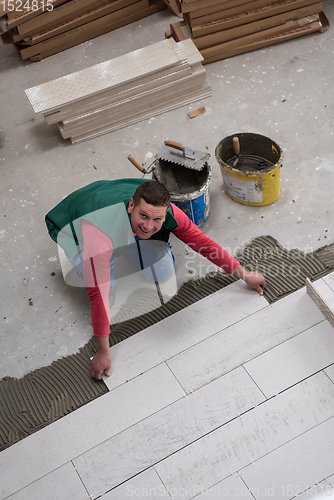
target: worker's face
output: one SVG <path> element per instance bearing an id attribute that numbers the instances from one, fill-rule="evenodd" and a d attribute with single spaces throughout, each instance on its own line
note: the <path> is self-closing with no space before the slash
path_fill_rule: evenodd
<path id="1" fill-rule="evenodd" d="M 129 202 L 128 211 L 130 215 L 130 220 L 132 229 L 137 236 L 141 239 L 147 239 L 160 230 L 165 219 L 168 207 L 164 206 L 156 206 L 146 203 L 141 197 L 139 205 L 135 206 L 132 197 Z"/>

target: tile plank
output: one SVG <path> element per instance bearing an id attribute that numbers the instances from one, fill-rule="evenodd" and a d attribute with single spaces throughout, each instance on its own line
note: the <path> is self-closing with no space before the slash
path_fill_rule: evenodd
<path id="1" fill-rule="evenodd" d="M 4 450 L 0 454 L 0 474 L 1 478 L 0 487 L 0 498 L 1 500 L 14 493 L 70 461 L 70 457 L 64 447 L 60 442 L 57 435 L 53 430 L 51 424 Z"/>
<path id="2" fill-rule="evenodd" d="M 168 493 L 163 483 L 154 469 L 147 469 L 147 470 L 122 484 L 100 497 L 100 500 L 129 500 L 129 498 L 148 498 L 152 499 L 169 498 Z"/>
<path id="3" fill-rule="evenodd" d="M 106 440 L 179 399 L 183 397 L 185 393 L 165 363 L 161 364 L 108 393 L 52 424 L 53 429 L 57 431 L 58 438 L 72 459 L 93 448 Z"/>
<path id="4" fill-rule="evenodd" d="M 184 488 L 192 489 L 196 485 L 200 485 L 204 490 L 210 488 L 218 482 L 249 465 L 250 477 L 252 473 L 252 463 L 300 435 L 306 432 L 334 415 L 333 385 L 322 372 L 266 402 L 184 448 L 160 462 L 155 467 L 158 473 L 168 490 L 174 487 L 178 491 Z M 246 482 L 248 487 L 252 489 L 256 487 L 256 481 Z M 189 496 L 181 496 L 176 494 L 173 499 L 189 498 Z M 290 454 L 284 453 L 285 463 Z M 271 466 L 275 472 L 274 461 Z"/>
<path id="5" fill-rule="evenodd" d="M 324 480 L 311 486 L 311 487 L 299 496 L 298 495 L 298 500 L 323 500 L 327 498 L 334 497 L 334 474 Z"/>
<path id="6" fill-rule="evenodd" d="M 72 463 L 68 463 L 57 469 L 21 490 L 8 497 L 8 500 L 40 500 L 44 499 L 53 500 L 62 500 L 66 499 L 75 500 L 89 500 L 89 496 L 73 466 Z"/>
<path id="7" fill-rule="evenodd" d="M 190 498 L 196 498 L 196 500 L 207 500 L 211 498 L 216 499 L 234 500 L 237 498 L 246 498 L 255 500 L 250 491 L 242 480 L 239 475 L 235 474 L 231 476 L 220 482 L 208 489 L 204 491 L 202 491 L 201 487 L 194 488 L 194 494 L 198 490 L 202 492 L 194 497 Z"/>
<path id="8" fill-rule="evenodd" d="M 334 416 L 303 434 L 249 466 L 239 472 L 246 483 L 253 491 L 257 490 L 255 496 L 256 500 L 265 500 L 270 496 L 276 500 L 285 499 L 290 499 L 332 474 L 334 470 Z"/>
<path id="9" fill-rule="evenodd" d="M 167 366 L 163 364 L 158 366 L 118 388 L 85 405 L 3 451 L 0 455 L 0 467 L 4 472 L 0 487 L 0 499 L 2 494 L 7 496 L 37 480 L 81 454 L 93 448 L 114 435 L 133 425 L 177 400 L 184 397 L 184 392 Z"/>
<path id="10" fill-rule="evenodd" d="M 111 376 L 107 382 L 110 389 L 118 386 L 128 380 L 198 343 L 230 325 L 235 323 L 261 309 L 270 307 L 265 299 L 248 287 L 242 281 L 237 281 L 175 314 L 125 340 L 111 348 L 112 365 L 111 370 Z"/>
<path id="11" fill-rule="evenodd" d="M 334 272 L 332 272 L 322 278 L 325 283 L 334 291 Z"/>
<path id="12" fill-rule="evenodd" d="M 334 363 L 334 338 L 332 326 L 325 320 L 324 321 L 254 359 L 245 364 L 244 367 L 264 393 L 269 398 L 333 363 Z"/>
<path id="13" fill-rule="evenodd" d="M 176 402 L 105 442 L 101 445 L 75 459 L 74 463 L 83 481 L 91 495 L 95 496 L 100 495 L 113 488 L 192 442 L 262 402 L 265 398 L 242 367 L 234 371 Z"/>
<path id="14" fill-rule="evenodd" d="M 331 366 L 324 370 L 327 375 L 332 381 L 334 384 L 334 364 L 332 365 Z"/>
<path id="15" fill-rule="evenodd" d="M 214 379 L 250 360 L 320 322 L 323 321 L 323 315 L 307 294 L 304 288 L 279 301 L 224 329 L 207 339 L 168 360 L 168 364 L 186 392 L 193 391 Z M 219 314 L 217 309 L 215 315 Z"/>

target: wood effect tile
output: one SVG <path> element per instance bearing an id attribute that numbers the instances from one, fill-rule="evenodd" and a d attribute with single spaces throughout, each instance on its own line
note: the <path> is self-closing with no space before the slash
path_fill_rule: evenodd
<path id="1" fill-rule="evenodd" d="M 210 86 L 206 82 L 198 89 L 190 92 L 180 98 L 172 99 L 163 106 L 154 106 L 145 110 L 144 112 L 133 116 L 125 121 L 121 119 L 111 124 L 105 124 L 85 133 L 79 135 L 71 136 L 71 142 L 76 144 L 92 138 L 101 136 L 102 135 L 139 122 L 156 116 L 192 103 L 195 101 L 202 100 L 212 95 Z"/>
<path id="2" fill-rule="evenodd" d="M 167 366 L 165 364 L 156 367 L 118 388 L 87 404 L 34 434 L 17 443 L 0 454 L 0 467 L 3 467 L 4 477 L 1 487 L 7 495 L 24 487 L 81 454 L 95 447 L 108 439 L 184 396 L 184 392 Z"/>
<path id="3" fill-rule="evenodd" d="M 266 500 L 270 496 L 278 500 L 283 499 L 290 499 L 332 474 L 334 470 L 334 416 L 301 435 L 239 472 L 243 479 L 253 492 L 257 490 L 255 494 L 256 500 Z"/>
<path id="4" fill-rule="evenodd" d="M 184 397 L 185 393 L 172 373 L 165 363 L 163 363 L 149 370 L 133 379 L 124 385 L 111 391 L 105 399 L 106 403 L 109 407 L 109 411 L 113 413 L 113 417 L 119 428 L 124 429 L 134 424 L 140 420 L 181 398 Z M 108 385 L 108 379 L 104 382 Z"/>
<path id="5" fill-rule="evenodd" d="M 190 497 L 199 500 L 217 499 L 234 500 L 240 498 L 246 498 L 254 500 L 254 498 L 249 490 L 238 474 L 235 474 L 221 481 L 210 488 L 204 491 L 200 490 L 202 492 L 194 497 Z"/>
<path id="6" fill-rule="evenodd" d="M 334 384 L 334 364 L 324 370 L 327 375 L 332 381 Z"/>
<path id="7" fill-rule="evenodd" d="M 169 360 L 168 364 L 186 392 L 193 391 L 229 371 L 289 339 L 320 322 L 323 321 L 323 315 L 303 289 L 279 301 L 226 328 L 222 323 L 220 331 L 214 335 L 197 344 Z M 216 319 L 210 320 L 216 322 L 220 316 L 216 307 L 216 311 L 210 309 L 211 315 L 217 315 Z"/>
<path id="8" fill-rule="evenodd" d="M 74 460 L 75 465 L 85 485 L 93 496 L 102 494 L 134 476 L 190 443 L 220 426 L 263 401 L 264 397 L 242 367 L 219 379 L 163 409 Z"/>
<path id="9" fill-rule="evenodd" d="M 334 362 L 334 340 L 333 327 L 325 320 L 320 323 L 252 360 L 244 365 L 246 370 L 268 398 L 280 392 L 319 371 Z"/>
<path id="10" fill-rule="evenodd" d="M 167 490 L 173 487 L 179 490 L 186 488 L 191 489 L 196 485 L 200 485 L 204 490 L 209 488 L 218 482 L 249 465 L 249 475 L 252 476 L 252 463 L 269 453 L 331 418 L 334 414 L 333 386 L 324 373 L 320 373 L 276 397 L 262 404 L 220 428 L 212 432 L 157 464 L 155 467 Z M 246 482 L 249 488 L 256 488 L 256 482 Z M 285 463 L 290 454 L 284 453 Z M 181 499 L 181 495 L 175 495 L 174 499 Z M 274 472 L 275 468 L 273 461 L 272 466 Z"/>
<path id="11" fill-rule="evenodd" d="M 168 39 L 128 53 L 110 60 L 51 81 L 28 89 L 25 92 L 31 105 L 36 113 L 45 113 L 86 97 L 86 96 L 102 92 L 111 87 L 116 88 L 120 85 L 126 82 L 134 81 L 144 75 L 155 72 L 167 66 L 171 67 L 181 61 L 183 56 L 182 52 L 178 51 L 176 42 L 172 39 Z"/>
<path id="12" fill-rule="evenodd" d="M 57 469 L 19 491 L 8 497 L 8 500 L 42 500 L 46 499 L 51 500 L 62 500 L 66 499 L 75 500 L 89 500 L 88 494 L 72 464 L 73 463 L 68 463 Z"/>
<path id="13" fill-rule="evenodd" d="M 0 490 L 0 500 L 19 490 L 70 461 L 70 457 L 65 449 L 52 429 L 52 425 L 49 425 L 6 449 L 0 453 L 0 471 L 1 475 Z"/>
<path id="14" fill-rule="evenodd" d="M 334 291 L 334 272 L 332 272 L 322 278 L 325 283 Z"/>
<path id="15" fill-rule="evenodd" d="M 297 500 L 322 500 L 329 499 L 334 497 L 334 474 L 324 480 L 313 485 L 307 490 L 303 493 L 297 497 Z"/>
<path id="16" fill-rule="evenodd" d="M 129 498 L 147 498 L 154 499 L 169 498 L 167 491 L 161 480 L 154 469 L 149 469 L 129 480 L 100 497 L 100 500 L 129 500 Z"/>
<path id="17" fill-rule="evenodd" d="M 219 331 L 261 309 L 270 307 L 265 299 L 250 289 L 242 282 L 238 281 L 159 322 L 116 345 L 111 348 L 112 366 L 112 374 L 108 381 L 108 388 L 116 387 L 148 369 L 195 345 Z"/>
<path id="18" fill-rule="evenodd" d="M 108 439 L 184 396 L 184 392 L 167 366 L 162 364 L 150 370 L 82 407 L 52 424 L 52 428 L 62 445 L 66 450 L 71 459 L 76 457 L 100 444 Z M 108 382 L 107 376 L 104 382 Z"/>

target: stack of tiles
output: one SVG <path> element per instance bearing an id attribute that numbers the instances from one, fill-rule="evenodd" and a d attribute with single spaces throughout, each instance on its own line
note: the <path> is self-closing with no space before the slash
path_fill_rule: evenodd
<path id="1" fill-rule="evenodd" d="M 329 28 L 328 20 L 322 11 L 323 2 L 319 0 L 177 0 L 179 11 L 184 20 L 170 24 L 170 30 L 165 32 L 165 38 L 173 37 L 177 41 L 191 38 L 204 57 L 204 64 L 257 49 L 318 31 L 322 32 Z"/>
<path id="2" fill-rule="evenodd" d="M 165 3 L 161 0 L 23 0 L 2 0 L 0 7 L 0 32 L 4 43 L 13 43 L 18 51 L 22 59 L 29 59 L 33 61 L 37 61 L 138 20 L 157 12 L 165 8 Z"/>
<path id="3" fill-rule="evenodd" d="M 210 86 L 206 83 L 206 72 L 201 63 L 203 58 L 191 40 L 176 43 L 172 38 L 148 46 L 77 72 L 26 90 L 26 95 L 35 113 L 43 114 L 48 124 L 57 123 L 63 139 L 70 138 L 72 143 L 78 143 L 119 129 L 203 98 L 211 96 Z"/>

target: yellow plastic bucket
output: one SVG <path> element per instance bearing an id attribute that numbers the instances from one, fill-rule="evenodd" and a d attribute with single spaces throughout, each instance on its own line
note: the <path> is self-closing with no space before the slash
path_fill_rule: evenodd
<path id="1" fill-rule="evenodd" d="M 268 205 L 274 202 L 278 199 L 280 192 L 280 169 L 283 163 L 283 153 L 279 145 L 269 138 L 258 134 L 249 133 L 233 134 L 225 138 L 216 146 L 215 153 L 216 159 L 220 166 L 224 184 L 225 192 L 230 198 L 239 203 L 250 206 L 263 206 Z M 239 158 L 235 166 L 233 166 L 236 156 L 233 145 L 233 137 L 238 137 L 240 145 L 240 151 Z"/>

